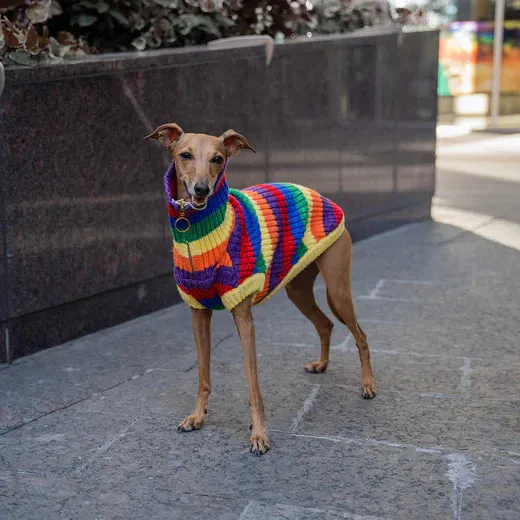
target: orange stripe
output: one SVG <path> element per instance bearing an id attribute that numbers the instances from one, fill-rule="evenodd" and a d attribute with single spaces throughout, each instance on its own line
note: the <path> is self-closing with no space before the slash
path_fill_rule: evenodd
<path id="1" fill-rule="evenodd" d="M 215 260 L 218 262 L 221 258 L 225 263 L 222 265 L 226 265 L 230 262 L 229 257 L 225 258 L 224 256 L 226 252 L 228 244 L 228 239 L 214 248 L 199 255 L 192 256 L 192 261 L 191 263 L 189 257 L 184 257 L 178 253 L 177 249 L 174 249 L 174 262 L 176 266 L 184 270 L 191 272 L 193 262 L 193 269 L 197 271 L 205 269 L 215 264 Z"/>
<path id="2" fill-rule="evenodd" d="M 309 217 L 309 223 L 311 231 L 314 237 L 317 241 L 321 240 L 326 234 L 324 229 L 323 222 L 323 202 L 321 197 L 318 193 L 313 190 L 309 189 L 308 192 L 312 199 L 312 213 Z"/>
<path id="3" fill-rule="evenodd" d="M 258 205 L 263 213 L 271 240 L 271 244 L 273 255 L 278 241 L 278 224 L 270 206 L 262 195 L 254 191 L 244 190 L 247 194 L 247 196 L 254 200 Z M 272 260 L 267 267 L 267 269 L 263 289 L 259 292 L 255 298 L 255 303 L 263 299 L 268 292 L 271 272 Z M 269 225 L 270 221 L 274 224 Z"/>

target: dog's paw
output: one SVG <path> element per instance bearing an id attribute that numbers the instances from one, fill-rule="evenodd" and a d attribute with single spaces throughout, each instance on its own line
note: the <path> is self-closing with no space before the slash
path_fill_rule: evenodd
<path id="1" fill-rule="evenodd" d="M 328 361 L 316 361 L 310 363 L 305 366 L 305 371 L 309 373 L 319 373 L 323 372 L 327 369 L 328 363 Z"/>
<path id="2" fill-rule="evenodd" d="M 363 399 L 371 399 L 375 397 L 376 395 L 376 385 L 375 380 L 372 376 L 371 378 L 367 378 L 362 381 L 361 388 L 361 395 Z"/>
<path id="3" fill-rule="evenodd" d="M 203 425 L 205 420 L 205 416 L 198 416 L 192 414 L 182 420 L 177 429 L 178 432 L 188 432 L 197 430 L 201 429 Z"/>
<path id="4" fill-rule="evenodd" d="M 255 455 L 259 456 L 267 452 L 270 448 L 267 432 L 265 431 L 262 433 L 253 433 L 250 438 L 250 452 Z"/>

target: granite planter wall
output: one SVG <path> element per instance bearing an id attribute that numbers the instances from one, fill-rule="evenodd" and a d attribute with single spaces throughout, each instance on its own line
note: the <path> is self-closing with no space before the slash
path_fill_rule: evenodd
<path id="1" fill-rule="evenodd" d="M 4 332 L 0 337 L 0 363 L 160 308 L 178 301 L 171 273 L 171 243 L 162 191 L 162 177 L 169 159 L 142 137 L 162 122 L 177 121 L 185 130 L 218 134 L 231 127 L 244 134 L 259 153 L 238 155 L 230 167 L 229 183 L 237 188 L 264 181 L 294 181 L 317 189 L 343 205 L 354 240 L 428 215 L 434 190 L 437 59 L 437 32 L 399 33 L 387 31 L 315 39 L 276 46 L 272 63 L 267 66 L 262 45 L 222 50 L 202 47 L 137 54 L 105 56 L 83 62 L 30 69 L 7 68 L 5 89 L 0 101 L 0 157 L 2 168 L 0 183 L 0 321 Z"/>

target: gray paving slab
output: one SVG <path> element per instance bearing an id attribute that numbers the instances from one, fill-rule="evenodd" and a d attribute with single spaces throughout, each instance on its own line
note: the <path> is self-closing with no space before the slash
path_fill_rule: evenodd
<path id="1" fill-rule="evenodd" d="M 145 481 L 135 488 L 115 488 L 102 482 L 86 482 L 68 477 L 62 478 L 11 471 L 0 475 L 0 491 L 2 491 L 2 520 L 79 520 L 86 519 L 111 520 L 184 520 L 189 519 L 212 520 L 236 520 L 248 505 L 248 501 L 208 496 L 178 493 L 175 489 L 148 485 Z"/>
<path id="2" fill-rule="evenodd" d="M 520 418 L 515 414 L 510 413 L 512 404 L 508 402 L 454 399 L 423 395 L 411 395 L 380 392 L 377 399 L 367 404 L 359 400 L 357 392 L 348 388 L 342 389 L 322 385 L 313 400 L 312 412 L 305 414 L 296 432 L 312 435 L 339 436 L 360 439 L 372 439 L 383 442 L 406 444 L 411 442 L 415 445 L 447 451 L 470 451 L 490 453 L 496 450 L 516 452 L 520 450 L 520 439 L 516 433 L 520 426 Z M 335 412 L 334 421 L 326 420 Z"/>
<path id="3" fill-rule="evenodd" d="M 94 394 L 106 390 L 159 367 L 183 370 L 188 370 L 196 364 L 196 355 L 193 348 L 190 311 L 183 306 L 177 306 L 108 330 L 102 331 L 17 361 L 0 375 L 0 393 L 1 398 L 0 432 L 22 425 L 54 410 L 88 398 Z M 230 315 L 222 315 L 222 320 L 215 320 L 213 340 L 214 346 L 231 335 L 236 335 L 232 328 Z"/>
<path id="4" fill-rule="evenodd" d="M 272 442 L 277 452 L 277 457 L 265 457 L 259 461 L 251 457 L 244 448 L 243 437 L 233 429 L 206 429 L 191 435 L 176 436 L 169 422 L 156 418 L 134 424 L 135 435 L 126 435 L 112 452 L 110 459 L 98 459 L 85 473 L 85 479 L 100 479 L 114 486 L 134 486 L 145 478 L 151 486 L 170 487 L 185 493 L 211 494 L 222 497 L 289 504 L 385 517 L 414 517 L 421 511 L 429 489 L 436 488 L 436 496 L 430 505 L 431 513 L 424 518 L 450 518 L 451 483 L 446 477 L 446 462 L 440 455 L 365 447 L 332 442 L 323 451 L 321 439 L 303 438 L 272 432 Z M 385 498 L 382 503 L 366 502 L 376 486 Z M 197 472 L 191 470 L 194 452 L 197 454 Z M 385 459 L 385 469 L 380 467 L 381 459 Z M 402 478 L 394 478 L 402 473 Z"/>

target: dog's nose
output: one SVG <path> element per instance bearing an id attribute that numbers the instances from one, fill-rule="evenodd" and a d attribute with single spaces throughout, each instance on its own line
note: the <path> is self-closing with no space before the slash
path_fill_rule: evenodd
<path id="1" fill-rule="evenodd" d="M 194 187 L 194 191 L 196 196 L 199 197 L 203 197 L 208 195 L 210 191 L 209 186 L 205 183 L 196 183 Z"/>

